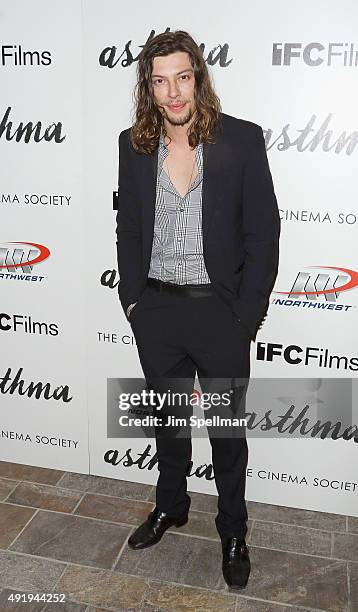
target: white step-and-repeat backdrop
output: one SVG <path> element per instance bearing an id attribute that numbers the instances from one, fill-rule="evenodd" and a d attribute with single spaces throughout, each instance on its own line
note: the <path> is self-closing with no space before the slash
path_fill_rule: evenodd
<path id="1" fill-rule="evenodd" d="M 250 454 L 247 484 L 247 499 L 358 516 L 358 411 L 352 383 L 358 369 L 357 338 L 358 270 L 357 243 L 358 220 L 356 171 L 358 147 L 358 127 L 355 98 L 358 69 L 358 6 L 352 2 L 304 1 L 294 6 L 279 0 L 273 3 L 224 0 L 220 3 L 184 0 L 179 8 L 147 1 L 131 6 L 121 1 L 68 0 L 21 2 L 0 2 L 0 141 L 1 163 L 0 202 L 0 401 L 0 459 L 154 484 L 158 476 L 154 438 L 107 438 L 107 387 L 113 379 L 142 377 L 135 341 L 119 303 L 117 291 L 115 216 L 113 192 L 118 188 L 118 133 L 131 124 L 136 65 L 146 39 L 166 30 L 187 29 L 200 44 L 225 112 L 262 125 L 282 221 L 280 266 L 266 322 L 252 345 L 252 391 L 248 396 Z M 216 493 L 208 438 L 193 438 L 193 461 L 188 477 L 188 490 Z M 254 412 L 261 393 L 255 391 L 256 379 L 266 379 L 266 432 L 263 436 Z"/>

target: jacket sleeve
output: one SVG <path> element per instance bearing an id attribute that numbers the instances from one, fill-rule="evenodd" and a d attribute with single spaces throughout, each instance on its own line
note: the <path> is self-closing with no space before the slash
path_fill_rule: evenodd
<path id="1" fill-rule="evenodd" d="M 251 333 L 253 340 L 266 315 L 270 296 L 278 272 L 280 224 L 279 212 L 267 156 L 262 128 L 257 124 L 255 137 L 249 148 L 243 173 L 242 196 L 243 218 L 243 236 L 245 257 L 243 271 L 238 298 L 234 300 L 233 307 L 240 320 L 245 324 Z"/>
<path id="2" fill-rule="evenodd" d="M 118 292 L 119 298 L 127 320 L 129 320 L 127 314 L 127 309 L 130 304 L 136 301 L 138 297 L 135 293 L 136 282 L 140 273 L 141 265 L 141 236 L 140 209 L 138 199 L 136 195 L 134 181 L 131 171 L 129 159 L 129 151 L 128 130 L 120 133 L 118 142 L 119 148 L 118 196 L 118 209 L 116 218 L 117 254 L 117 258 L 119 277 Z"/>

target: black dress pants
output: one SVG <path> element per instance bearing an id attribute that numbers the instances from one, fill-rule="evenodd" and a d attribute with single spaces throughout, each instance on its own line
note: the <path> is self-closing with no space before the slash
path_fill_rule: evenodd
<path id="1" fill-rule="evenodd" d="M 216 381 L 232 393 L 233 398 L 240 396 L 240 416 L 244 417 L 245 391 L 238 394 L 235 381 L 248 380 L 250 375 L 250 336 L 243 324 L 236 319 L 229 305 L 215 294 L 209 296 L 191 297 L 158 292 L 153 286 L 147 286 L 130 314 L 129 319 L 136 342 L 140 361 L 148 388 L 158 389 L 158 380 L 177 379 L 181 392 L 185 387 L 190 394 L 193 388 L 196 371 L 203 391 L 207 389 L 208 381 Z M 248 449 L 245 432 L 238 435 L 236 428 L 228 428 L 223 436 L 217 435 L 218 428 L 207 427 L 212 451 L 213 472 L 218 493 L 218 513 L 215 520 L 217 530 L 221 538 L 232 537 L 245 537 L 247 530 L 247 510 L 245 500 L 245 490 Z M 171 517 L 181 516 L 189 510 L 191 500 L 187 492 L 186 474 L 191 460 L 192 444 L 190 435 L 176 437 L 161 435 L 161 429 L 156 427 L 156 442 L 159 474 L 156 490 L 156 506 Z"/>

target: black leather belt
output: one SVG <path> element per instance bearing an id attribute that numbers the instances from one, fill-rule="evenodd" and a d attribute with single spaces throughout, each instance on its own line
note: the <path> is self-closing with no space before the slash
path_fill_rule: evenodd
<path id="1" fill-rule="evenodd" d="M 172 294 L 185 297 L 205 297 L 209 296 L 214 295 L 214 291 L 211 283 L 203 284 L 187 284 L 181 285 L 163 281 L 154 278 L 148 277 L 147 281 L 147 285 L 154 288 L 158 291 Z"/>

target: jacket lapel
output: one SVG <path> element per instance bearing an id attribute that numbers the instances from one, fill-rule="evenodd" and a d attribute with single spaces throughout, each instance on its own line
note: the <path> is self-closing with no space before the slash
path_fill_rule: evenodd
<path id="1" fill-rule="evenodd" d="M 141 157 L 142 165 L 141 180 L 142 202 L 142 225 L 143 247 L 143 261 L 150 260 L 154 228 L 155 213 L 156 191 L 157 168 L 158 162 L 158 148 L 151 154 L 143 154 Z"/>
<path id="2" fill-rule="evenodd" d="M 212 144 L 204 143 L 203 148 L 203 180 L 202 203 L 202 225 L 203 241 L 205 241 L 212 221 L 215 208 L 219 201 L 220 197 L 219 186 L 220 188 L 221 165 L 223 161 L 222 136 L 218 128 L 215 132 L 215 143 Z"/>

